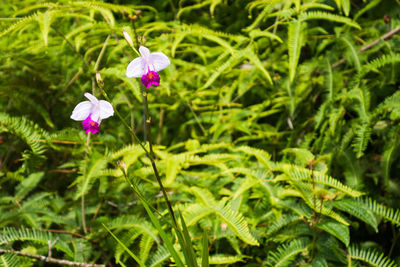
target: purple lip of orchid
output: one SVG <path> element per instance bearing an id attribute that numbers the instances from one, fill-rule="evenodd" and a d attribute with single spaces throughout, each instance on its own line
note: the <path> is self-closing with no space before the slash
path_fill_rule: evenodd
<path id="1" fill-rule="evenodd" d="M 82 120 L 82 124 L 86 134 L 87 133 L 95 134 L 99 132 L 99 123 L 96 122 L 91 119 L 91 113 L 83 122 Z"/>
<path id="2" fill-rule="evenodd" d="M 141 77 L 141 81 L 146 88 L 148 88 L 153 85 L 156 86 L 158 86 L 160 83 L 160 77 L 158 73 L 154 71 L 149 71 L 149 72 L 145 74 Z"/>

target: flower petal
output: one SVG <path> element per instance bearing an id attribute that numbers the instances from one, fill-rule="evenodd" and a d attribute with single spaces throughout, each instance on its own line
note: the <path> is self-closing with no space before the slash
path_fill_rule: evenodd
<path id="1" fill-rule="evenodd" d="M 139 51 L 142 56 L 145 60 L 149 60 L 148 59 L 150 55 L 150 51 L 147 47 L 141 46 L 139 47 Z"/>
<path id="2" fill-rule="evenodd" d="M 146 73 L 145 70 L 145 66 L 144 61 L 142 57 L 137 57 L 139 58 L 136 58 L 132 61 L 129 64 L 126 71 L 126 76 L 129 77 L 133 77 L 137 78 L 140 77 Z"/>
<path id="3" fill-rule="evenodd" d="M 100 111 L 99 113 L 100 119 L 104 119 L 114 115 L 114 111 L 112 106 L 108 101 L 102 100 L 99 101 Z"/>
<path id="4" fill-rule="evenodd" d="M 160 52 L 155 52 L 150 55 L 149 65 L 152 65 L 154 69 L 156 72 L 161 70 L 169 66 L 170 65 L 170 61 L 169 59 L 164 53 Z"/>
<path id="5" fill-rule="evenodd" d="M 77 121 L 82 121 L 84 120 L 90 115 L 93 105 L 90 101 L 82 101 L 84 102 L 80 102 L 74 109 L 70 118 Z"/>
<path id="6" fill-rule="evenodd" d="M 84 96 L 89 99 L 92 103 L 92 104 L 97 105 L 99 102 L 97 98 L 91 94 L 86 92 L 85 94 L 84 92 Z"/>

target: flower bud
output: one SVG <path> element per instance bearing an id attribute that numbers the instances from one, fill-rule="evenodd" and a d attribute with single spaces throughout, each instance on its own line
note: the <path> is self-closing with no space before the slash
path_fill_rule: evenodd
<path id="1" fill-rule="evenodd" d="M 131 47 L 135 46 L 133 44 L 133 42 L 131 38 L 128 33 L 124 30 L 123 29 L 123 34 L 125 39 Z"/>
<path id="2" fill-rule="evenodd" d="M 104 83 L 99 72 L 97 70 L 96 75 L 96 80 L 99 86 L 101 87 L 105 84 Z"/>

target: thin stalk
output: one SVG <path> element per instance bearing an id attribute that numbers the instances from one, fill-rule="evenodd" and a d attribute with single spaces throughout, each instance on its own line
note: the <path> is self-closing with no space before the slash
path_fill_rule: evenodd
<path id="1" fill-rule="evenodd" d="M 177 228 L 178 226 L 177 221 L 170 202 L 165 189 L 162 183 L 155 161 L 155 156 L 152 145 L 152 141 L 150 129 L 150 124 L 151 122 L 149 118 L 148 104 L 147 99 L 147 93 L 143 85 L 141 83 L 141 89 L 143 98 L 144 116 L 144 124 L 145 122 L 144 129 L 145 136 L 144 139 L 146 144 L 147 139 L 149 144 L 150 153 L 146 152 L 146 154 L 149 158 L 151 162 L 152 167 L 158 183 L 162 192 L 164 198 L 167 204 L 168 210 L 173 221 L 174 226 Z M 136 19 L 132 19 L 132 23 L 137 47 L 139 48 L 139 40 L 136 29 L 135 20 Z M 132 129 L 130 133 L 133 133 Z M 142 145 L 143 149 L 145 147 Z"/>
<path id="2" fill-rule="evenodd" d="M 150 131 L 151 118 L 149 117 L 149 113 L 147 97 L 147 93 L 143 85 L 141 85 L 142 89 L 143 101 L 145 108 L 144 107 L 145 121 L 145 130 L 147 127 L 147 137 L 149 145 L 150 153 L 153 159 L 151 162 L 152 167 L 158 183 L 168 207 L 169 212 L 172 218 L 175 225 L 176 226 L 177 226 L 177 222 L 173 211 L 172 206 L 169 200 L 165 189 L 163 185 L 154 160 L 155 156 L 153 149 L 152 142 L 151 129 Z"/>
<path id="3" fill-rule="evenodd" d="M 86 235 L 87 232 L 86 222 L 85 213 L 85 195 L 83 191 L 82 190 L 81 201 L 81 208 L 82 224 L 83 230 Z M 88 133 L 87 136 L 86 147 L 85 160 L 86 162 L 90 149 L 90 133 Z M 82 177 L 83 181 L 81 182 L 85 183 L 86 171 L 86 165 L 85 163 L 85 168 L 83 178 Z"/>
<path id="4" fill-rule="evenodd" d="M 172 206 L 169 200 L 165 189 L 161 181 L 161 179 L 157 168 L 155 163 L 154 152 L 153 153 L 151 142 L 149 142 L 150 152 L 146 148 L 144 144 L 142 143 L 133 130 L 125 121 L 121 115 L 117 110 L 118 109 L 114 108 L 115 113 L 121 121 L 123 125 L 127 128 L 132 136 L 142 148 L 144 151 L 147 157 L 150 159 L 153 170 L 163 195 L 167 203 L 168 209 L 174 224 L 174 226 L 177 226 L 177 222 L 173 211 Z M 98 82 L 99 88 L 104 97 L 107 101 L 111 103 L 111 101 L 106 92 L 104 88 L 104 84 L 98 77 Z M 148 112 L 147 98 L 146 96 L 146 109 Z M 99 73 L 96 75 L 99 77 Z M 147 119 L 147 115 L 146 116 Z"/>

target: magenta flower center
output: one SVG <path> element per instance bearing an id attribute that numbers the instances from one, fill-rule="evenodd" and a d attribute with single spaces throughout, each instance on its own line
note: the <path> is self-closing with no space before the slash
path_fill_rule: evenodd
<path id="1" fill-rule="evenodd" d="M 146 88 L 148 88 L 153 85 L 156 86 L 158 86 L 160 83 L 160 77 L 158 73 L 154 71 L 149 71 L 141 77 L 141 80 L 143 84 L 144 84 Z"/>
<path id="2" fill-rule="evenodd" d="M 99 123 L 96 122 L 91 119 L 91 114 L 82 122 L 85 133 L 89 133 L 94 134 L 99 132 Z"/>

